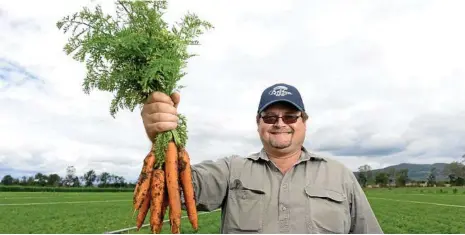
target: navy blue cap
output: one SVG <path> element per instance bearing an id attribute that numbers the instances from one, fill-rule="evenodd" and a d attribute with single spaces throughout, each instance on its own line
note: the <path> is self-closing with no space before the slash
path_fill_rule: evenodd
<path id="1" fill-rule="evenodd" d="M 305 111 L 304 105 L 300 94 L 298 90 L 293 86 L 288 84 L 283 83 L 279 83 L 271 86 L 265 89 L 262 94 L 261 97 L 258 108 L 258 113 L 262 112 L 266 108 L 270 105 L 277 102 L 284 101 L 294 105 L 297 109 L 301 111 Z"/>

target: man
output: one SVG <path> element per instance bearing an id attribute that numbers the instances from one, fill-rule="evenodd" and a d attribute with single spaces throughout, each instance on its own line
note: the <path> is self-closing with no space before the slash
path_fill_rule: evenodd
<path id="1" fill-rule="evenodd" d="M 194 188 L 199 210 L 211 211 L 218 208 L 222 208 L 221 233 L 372 233 L 383 233 L 366 197 L 353 173 L 339 162 L 310 153 L 303 145 L 305 137 L 308 117 L 299 91 L 293 86 L 281 83 L 266 88 L 262 93 L 256 116 L 257 130 L 263 145 L 261 151 L 244 158 L 233 156 L 213 161 L 206 161 L 192 166 Z M 177 125 L 176 108 L 180 100 L 180 95 L 176 92 L 170 97 L 162 93 L 154 93 L 143 107 L 142 118 L 148 137 L 152 140 L 157 133 L 174 129 Z"/>

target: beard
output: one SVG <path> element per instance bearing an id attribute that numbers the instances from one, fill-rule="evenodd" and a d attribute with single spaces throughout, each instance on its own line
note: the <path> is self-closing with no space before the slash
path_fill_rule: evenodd
<path id="1" fill-rule="evenodd" d="M 284 149 L 291 146 L 292 144 L 293 131 L 291 130 L 271 130 L 269 134 L 269 141 L 268 141 L 271 147 L 278 149 Z"/>
<path id="2" fill-rule="evenodd" d="M 272 148 L 280 149 L 284 149 L 290 146 L 291 146 L 291 141 L 289 140 L 290 141 L 281 142 L 283 141 L 279 142 L 274 140 L 270 140 L 270 146 L 274 147 Z"/>

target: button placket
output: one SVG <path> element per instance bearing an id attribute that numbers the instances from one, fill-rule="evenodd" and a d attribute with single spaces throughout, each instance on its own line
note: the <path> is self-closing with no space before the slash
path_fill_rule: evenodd
<path id="1" fill-rule="evenodd" d="M 278 213 L 280 229 L 280 233 L 285 233 L 289 232 L 289 226 L 290 212 L 288 208 L 288 204 L 290 203 L 289 188 L 288 179 L 290 176 L 289 171 L 287 175 L 286 173 L 282 178 L 280 188 L 280 192 L 278 204 Z"/>

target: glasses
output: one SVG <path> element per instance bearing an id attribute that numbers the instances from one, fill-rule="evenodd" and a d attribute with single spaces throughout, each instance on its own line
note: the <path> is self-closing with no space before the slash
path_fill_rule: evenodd
<path id="1" fill-rule="evenodd" d="M 284 123 L 287 124 L 292 124 L 296 122 L 300 116 L 301 115 L 287 114 L 282 116 L 274 115 L 265 115 L 261 117 L 265 124 L 275 124 L 278 120 L 280 117 Z"/>

